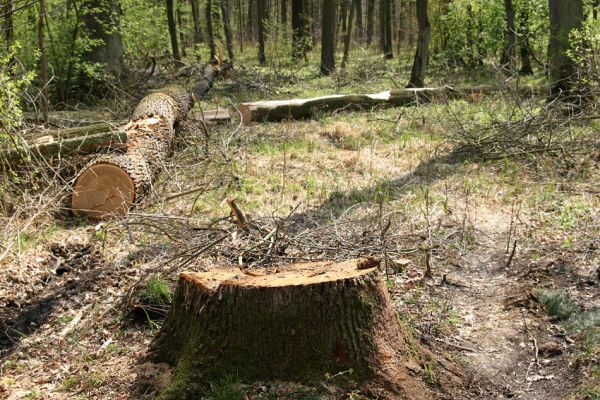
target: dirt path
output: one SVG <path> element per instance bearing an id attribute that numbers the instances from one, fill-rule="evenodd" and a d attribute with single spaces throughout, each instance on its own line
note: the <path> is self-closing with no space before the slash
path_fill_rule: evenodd
<path id="1" fill-rule="evenodd" d="M 510 216 L 486 211 L 485 217 L 474 222 L 477 242 L 474 248 L 460 260 L 456 269 L 447 275 L 448 284 L 445 289 L 448 297 L 454 308 L 460 310 L 463 321 L 458 328 L 458 336 L 453 342 L 469 350 L 457 349 L 474 372 L 473 383 L 477 384 L 482 380 L 489 381 L 491 385 L 484 397 L 537 400 L 564 399 L 575 383 L 572 370 L 568 366 L 568 348 L 573 346 L 561 332 L 559 327 L 551 323 L 538 303 L 532 298 L 531 291 L 533 283 L 524 272 L 530 267 L 519 248 L 509 267 L 507 267 L 506 241 L 510 223 Z"/>

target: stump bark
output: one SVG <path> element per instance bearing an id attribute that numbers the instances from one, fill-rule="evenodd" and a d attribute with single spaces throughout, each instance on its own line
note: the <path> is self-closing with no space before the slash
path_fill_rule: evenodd
<path id="1" fill-rule="evenodd" d="M 194 398 L 210 381 L 226 374 L 232 374 L 247 382 L 277 379 L 307 383 L 315 383 L 337 375 L 335 384 L 378 382 L 398 395 L 413 399 L 427 398 L 429 392 L 420 378 L 411 377 L 404 364 L 419 353 L 418 345 L 411 342 L 399 323 L 397 316 L 377 267 L 379 262 L 372 259 L 359 259 L 339 263 L 323 262 L 292 265 L 281 272 L 264 276 L 247 275 L 237 268 L 221 268 L 201 273 L 183 273 L 180 277 L 173 304 L 163 326 L 151 345 L 149 359 L 155 362 L 164 362 L 176 366 L 171 384 L 160 396 L 164 399 Z"/>

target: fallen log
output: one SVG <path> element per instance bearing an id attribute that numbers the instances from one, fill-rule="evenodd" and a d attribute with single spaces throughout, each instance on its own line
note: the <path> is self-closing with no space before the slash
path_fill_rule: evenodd
<path id="1" fill-rule="evenodd" d="M 329 262 L 304 263 L 285 267 L 283 271 L 269 275 L 246 274 L 234 267 L 213 269 L 200 273 L 183 273 L 180 277 L 173 303 L 166 319 L 150 347 L 148 358 L 154 362 L 164 362 L 175 366 L 170 384 L 161 395 L 161 399 L 197 399 L 203 389 L 202 384 L 231 373 L 243 382 L 279 380 L 313 384 L 335 377 L 335 385 L 344 386 L 351 382 L 384 388 L 394 394 L 393 398 L 428 399 L 433 397 L 420 376 L 412 376 L 405 365 L 419 357 L 419 345 L 413 342 L 400 325 L 383 280 L 378 271 L 379 260 L 366 258 L 337 263 Z"/>
<path id="2" fill-rule="evenodd" d="M 164 166 L 165 161 L 171 154 L 175 124 L 184 120 L 193 106 L 194 98 L 204 95 L 211 86 L 215 76 L 222 74 L 225 68 L 231 68 L 230 62 L 222 65 L 215 65 L 205 68 L 205 74 L 191 94 L 182 86 L 170 85 L 148 95 L 142 99 L 134 111 L 128 124 L 124 127 L 127 137 L 127 147 L 125 152 L 101 155 L 86 166 L 80 173 L 75 180 L 71 197 L 71 207 L 74 213 L 96 219 L 112 215 L 125 214 L 133 204 L 137 200 L 150 188 L 155 178 Z"/>
<path id="3" fill-rule="evenodd" d="M 298 119 L 310 117 L 315 111 L 333 111 L 345 109 L 368 109 L 378 106 L 406 106 L 422 104 L 435 99 L 458 98 L 490 93 L 503 90 L 500 86 L 474 86 L 453 88 L 447 86 L 438 88 L 410 88 L 398 90 L 391 90 L 375 94 L 339 95 L 335 95 L 304 99 L 294 99 L 250 102 L 240 104 L 239 109 L 242 115 L 242 123 L 247 124 L 252 122 L 275 121 L 285 119 Z M 529 86 L 522 86 L 514 89 L 521 95 L 534 95 L 539 88 Z"/>

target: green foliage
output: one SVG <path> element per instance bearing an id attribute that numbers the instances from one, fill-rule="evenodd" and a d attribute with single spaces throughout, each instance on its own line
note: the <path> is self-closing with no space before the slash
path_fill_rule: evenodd
<path id="1" fill-rule="evenodd" d="M 18 48 L 18 45 L 13 47 L 4 55 L 0 54 L 0 140 L 4 141 L 3 137 L 11 132 L 19 126 L 22 115 L 22 108 L 20 94 L 30 83 L 34 76 L 32 72 L 24 72 L 20 71 L 16 63 L 12 61 Z"/>
<path id="2" fill-rule="evenodd" d="M 209 389 L 202 393 L 204 397 L 210 400 L 241 400 L 244 398 L 245 392 L 243 387 L 238 378 L 232 375 L 226 375 L 218 379 L 209 383 Z"/>
<path id="3" fill-rule="evenodd" d="M 173 294 L 167 282 L 158 276 L 151 277 L 143 291 L 141 292 L 140 297 L 141 302 L 145 304 L 151 304 L 166 305 L 171 303 L 173 296 Z"/>

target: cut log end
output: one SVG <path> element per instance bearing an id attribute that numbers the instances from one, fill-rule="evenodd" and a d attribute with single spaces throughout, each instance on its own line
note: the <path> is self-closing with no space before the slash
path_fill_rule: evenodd
<path id="1" fill-rule="evenodd" d="M 174 301 L 166 321 L 151 346 L 150 359 L 156 362 L 166 362 L 176 366 L 171 384 L 162 395 L 162 399 L 178 399 L 193 398 L 203 389 L 197 385 L 225 373 L 237 374 L 242 381 L 287 380 L 311 384 L 321 381 L 328 375 L 340 374 L 348 382 L 396 381 L 395 376 L 403 376 L 403 362 L 416 347 L 408 345 L 383 281 L 377 269 L 378 261 L 371 259 L 360 259 L 336 263 L 332 262 L 305 263 L 289 266 L 274 274 L 260 276 L 245 273 L 237 268 L 217 268 L 201 273 L 183 273 L 180 278 Z M 411 388 L 427 393 L 421 382 L 411 382 Z M 411 391 L 401 386 L 398 392 Z"/>
<path id="2" fill-rule="evenodd" d="M 84 171 L 76 180 L 71 198 L 71 206 L 75 214 L 85 216 L 94 219 L 100 219 L 105 217 L 126 214 L 129 209 L 135 200 L 135 185 L 129 174 L 123 169 L 116 165 L 105 163 L 99 163 L 91 166 Z"/>

